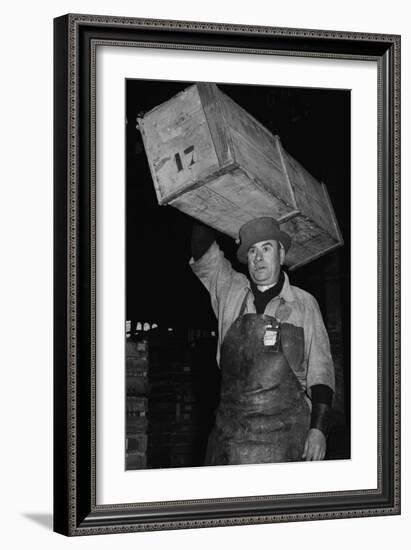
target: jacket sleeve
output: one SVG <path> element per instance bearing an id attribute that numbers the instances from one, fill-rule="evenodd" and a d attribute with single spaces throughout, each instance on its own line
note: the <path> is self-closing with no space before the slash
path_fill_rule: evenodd
<path id="1" fill-rule="evenodd" d="M 219 311 L 227 297 L 227 293 L 237 272 L 232 268 L 231 264 L 226 258 L 216 242 L 214 241 L 206 252 L 196 261 L 192 258 L 189 262 L 194 273 L 209 292 L 214 313 L 219 317 Z"/>
<path id="2" fill-rule="evenodd" d="M 307 358 L 307 391 L 311 396 L 311 387 L 319 384 L 327 386 L 334 392 L 335 390 L 335 377 L 334 366 L 331 354 L 328 335 L 323 320 L 318 304 L 314 297 L 310 296 L 307 306 L 304 331 L 306 340 L 305 345 Z"/>

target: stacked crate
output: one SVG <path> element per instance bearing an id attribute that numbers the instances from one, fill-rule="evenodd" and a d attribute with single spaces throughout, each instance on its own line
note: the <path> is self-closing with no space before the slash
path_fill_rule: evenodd
<path id="1" fill-rule="evenodd" d="M 196 383 L 190 360 L 190 353 L 186 334 L 179 334 L 175 332 L 152 331 L 150 338 L 150 365 L 149 374 L 150 388 L 149 401 L 150 405 L 149 424 L 148 458 L 150 467 L 157 468 L 192 466 L 199 460 L 196 454 L 198 434 L 196 428 L 198 409 L 196 394 Z"/>
<path id="2" fill-rule="evenodd" d="M 126 469 L 142 469 L 147 468 L 147 443 L 148 437 L 147 433 L 148 425 L 147 415 L 148 411 L 148 401 L 149 385 L 148 381 L 149 351 L 148 341 L 145 339 L 136 338 L 127 340 L 126 347 L 126 406 L 127 410 L 126 421 Z"/>

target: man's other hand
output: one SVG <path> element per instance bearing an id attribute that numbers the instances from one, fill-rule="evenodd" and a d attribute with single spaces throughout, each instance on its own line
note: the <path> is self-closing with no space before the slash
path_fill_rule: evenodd
<path id="1" fill-rule="evenodd" d="M 309 430 L 305 443 L 302 458 L 309 461 L 323 460 L 325 456 L 326 450 L 326 438 L 322 431 L 315 428 Z"/>

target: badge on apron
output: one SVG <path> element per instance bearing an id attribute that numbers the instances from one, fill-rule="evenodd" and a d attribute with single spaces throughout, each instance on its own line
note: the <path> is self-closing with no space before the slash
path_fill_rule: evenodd
<path id="1" fill-rule="evenodd" d="M 271 352 L 278 352 L 280 349 L 280 324 L 277 320 L 271 324 L 266 324 L 265 329 L 264 335 L 263 337 L 264 351 Z"/>

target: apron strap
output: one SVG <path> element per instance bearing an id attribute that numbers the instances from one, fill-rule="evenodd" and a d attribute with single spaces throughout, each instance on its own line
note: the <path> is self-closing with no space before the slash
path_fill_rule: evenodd
<path id="1" fill-rule="evenodd" d="M 241 305 L 239 314 L 237 318 L 238 319 L 243 316 L 244 312 L 246 308 L 249 295 L 250 291 L 251 292 L 248 288 L 245 296 Z"/>

